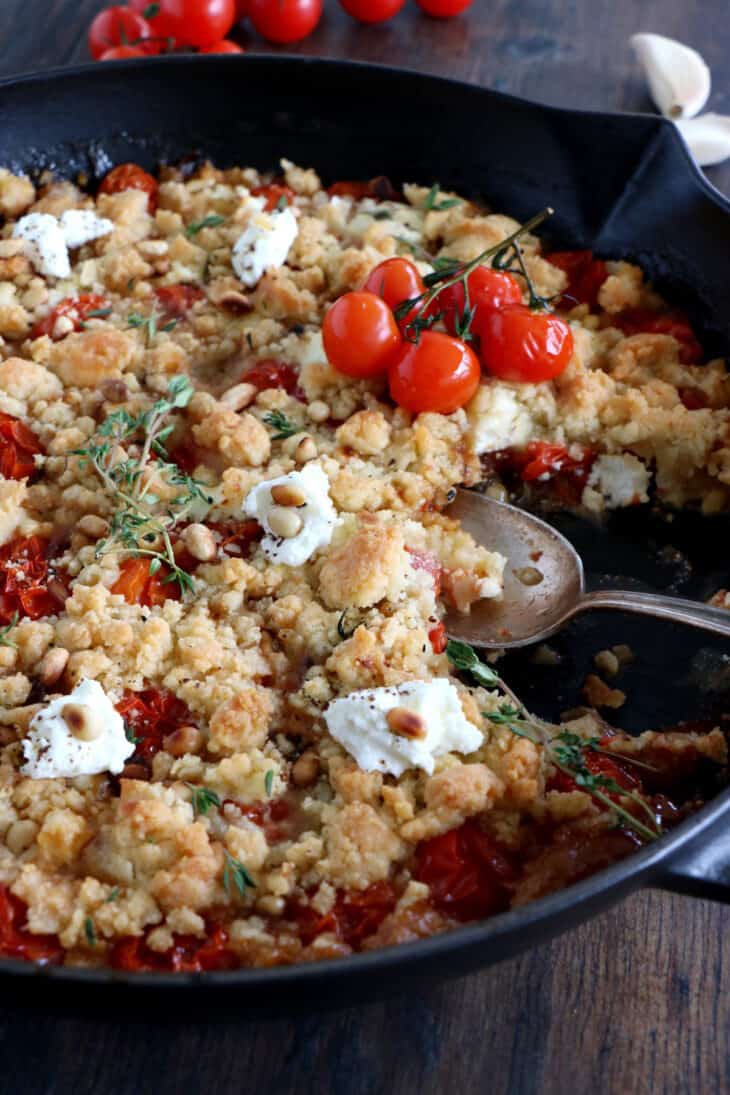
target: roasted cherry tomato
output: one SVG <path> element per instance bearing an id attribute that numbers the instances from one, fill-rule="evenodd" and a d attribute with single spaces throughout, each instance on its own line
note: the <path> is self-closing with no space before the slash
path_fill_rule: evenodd
<path id="1" fill-rule="evenodd" d="M 99 188 L 99 193 L 110 194 L 130 189 L 143 190 L 148 196 L 148 209 L 150 213 L 154 213 L 157 204 L 158 182 L 138 165 L 133 163 L 124 163 L 114 168 L 106 175 Z"/>
<path id="2" fill-rule="evenodd" d="M 41 965 L 54 965 L 63 963 L 64 950 L 56 935 L 34 934 L 24 928 L 27 916 L 27 907 L 23 901 L 11 893 L 7 886 L 0 884 L 0 955 L 4 958 L 14 958 L 37 963 Z"/>
<path id="3" fill-rule="evenodd" d="M 288 186 L 282 183 L 272 182 L 272 183 L 253 188 L 251 191 L 252 196 L 264 197 L 266 200 L 265 211 L 272 211 L 278 208 L 284 208 L 294 200 L 295 196 L 295 192 Z"/>
<path id="4" fill-rule="evenodd" d="M 419 7 L 430 16 L 438 18 L 447 18 L 459 14 L 467 9 L 471 6 L 472 0 L 417 0 Z"/>
<path id="5" fill-rule="evenodd" d="M 145 57 L 150 55 L 144 49 L 139 47 L 122 45 L 109 48 L 102 53 L 98 59 L 103 62 Z"/>
<path id="6" fill-rule="evenodd" d="M 570 471 L 587 478 L 595 459 L 595 453 L 588 449 L 583 449 L 578 456 L 572 456 L 565 446 L 544 441 L 531 441 L 514 461 L 520 466 L 520 476 L 524 482 L 550 479 L 560 471 Z"/>
<path id="7" fill-rule="evenodd" d="M 16 538 L 0 548 L 0 624 L 7 625 L 14 617 L 36 619 L 61 612 L 67 593 L 64 584 L 49 563 L 50 540 L 39 536 Z"/>
<path id="8" fill-rule="evenodd" d="M 377 176 L 368 181 L 351 181 L 345 180 L 336 182 L 327 189 L 330 196 L 349 197 L 358 200 L 368 197 L 381 201 L 403 201 L 403 195 L 397 191 L 387 176 Z"/>
<path id="9" fill-rule="evenodd" d="M 480 265 L 467 276 L 470 308 L 474 309 L 474 321 L 478 315 L 482 317 L 488 312 L 522 302 L 522 291 L 517 279 L 507 272 L 496 270 Z M 463 284 L 460 282 L 440 292 L 434 303 L 435 310 L 443 313 L 443 319 L 447 328 L 452 335 L 458 334 L 458 325 L 464 314 L 466 298 Z"/>
<path id="10" fill-rule="evenodd" d="M 681 362 L 686 365 L 701 364 L 704 358 L 702 347 L 694 333 L 686 315 L 678 309 L 668 313 L 659 313 L 646 309 L 627 309 L 611 318 L 611 324 L 617 327 L 627 335 L 642 333 L 650 333 L 671 335 L 680 345 L 679 357 Z"/>
<path id="11" fill-rule="evenodd" d="M 157 287 L 154 292 L 163 314 L 162 319 L 169 322 L 173 319 L 183 319 L 191 307 L 197 302 L 205 298 L 205 293 L 199 288 L 183 284 Z"/>
<path id="12" fill-rule="evenodd" d="M 340 0 L 340 4 L 347 13 L 362 22 L 367 23 L 378 23 L 386 21 L 398 13 L 404 6 L 406 0 Z"/>
<path id="13" fill-rule="evenodd" d="M 155 574 L 150 573 L 151 560 L 147 558 L 131 558 L 123 561 L 120 566 L 120 575 L 111 588 L 112 593 L 122 595 L 127 603 L 149 606 L 162 605 L 167 599 L 180 600 L 180 590 L 176 581 L 168 580 L 171 573 L 170 568 L 163 564 Z"/>
<path id="14" fill-rule="evenodd" d="M 458 920 L 475 920 L 502 912 L 510 905 L 510 886 L 515 877 L 511 862 L 488 835 L 484 834 L 474 820 L 468 820 L 461 827 L 421 843 L 416 850 L 415 878 L 429 886 L 433 903 L 438 910 Z"/>
<path id="15" fill-rule="evenodd" d="M 445 626 L 441 621 L 428 631 L 428 635 L 434 654 L 442 654 L 446 649 L 448 640 L 447 639 Z"/>
<path id="16" fill-rule="evenodd" d="M 154 17 L 153 24 L 156 33 L 172 36 L 177 44 L 193 46 L 202 49 L 224 39 L 236 20 L 235 0 L 159 0 L 159 13 Z"/>
<path id="17" fill-rule="evenodd" d="M 248 16 L 250 8 L 250 0 L 236 0 L 236 20 L 240 21 L 244 19 Z"/>
<path id="18" fill-rule="evenodd" d="M 310 34 L 320 21 L 323 8 L 323 0 L 250 0 L 248 15 L 256 30 L 266 39 L 277 44 L 286 44 L 301 40 Z"/>
<path id="19" fill-rule="evenodd" d="M 112 947 L 109 954 L 109 964 L 112 968 L 129 972 L 197 972 L 217 970 L 230 970 L 237 967 L 238 960 L 235 954 L 228 946 L 228 934 L 222 926 L 211 928 L 206 940 L 191 936 L 175 935 L 172 948 L 164 952 L 154 951 L 148 946 L 144 937 L 126 937 L 117 941 Z"/>
<path id="20" fill-rule="evenodd" d="M 479 336 L 481 359 L 487 371 L 499 378 L 515 382 L 534 383 L 545 381 L 558 375 L 566 368 L 573 354 L 573 337 L 569 325 L 562 319 L 550 312 L 533 310 L 521 305 L 511 305 L 499 310 L 488 312 L 474 320 L 473 330 Z"/>
<path id="21" fill-rule="evenodd" d="M 612 780 L 625 790 L 642 792 L 643 788 L 640 779 L 636 773 L 631 771 L 629 765 L 622 765 L 620 761 L 587 748 L 584 752 L 584 760 L 585 766 L 593 775 L 605 777 Z M 556 770 L 548 782 L 547 789 L 565 792 L 575 791 L 579 788 L 574 779 L 560 770 Z M 605 791 L 607 795 L 613 799 L 620 797 L 619 792 Z"/>
<path id="22" fill-rule="evenodd" d="M 263 537 L 263 528 L 256 519 L 245 519 L 239 521 L 217 522 L 209 522 L 208 527 L 219 535 L 219 549 L 231 555 L 246 557 L 250 554 L 253 545 Z"/>
<path id="23" fill-rule="evenodd" d="M 298 389 L 298 375 L 291 365 L 272 359 L 263 359 L 255 363 L 241 378 L 241 381 L 254 385 L 260 392 L 270 388 L 280 388 L 293 395 L 297 398 L 301 398 Z"/>
<path id="24" fill-rule="evenodd" d="M 190 711 L 186 704 L 172 693 L 164 689 L 150 688 L 136 692 L 126 689 L 116 706 L 117 711 L 123 718 L 136 741 L 134 757 L 143 760 L 149 760 L 162 748 L 163 739 L 183 726 L 194 725 L 194 720 Z"/>
<path id="25" fill-rule="evenodd" d="M 570 307 L 576 304 L 587 304 L 592 308 L 596 307 L 599 291 L 608 275 L 606 265 L 602 260 L 594 258 L 592 251 L 588 250 L 554 252 L 547 256 L 548 261 L 565 272 L 568 278 L 568 282 L 563 303 Z"/>
<path id="26" fill-rule="evenodd" d="M 432 412 L 449 414 L 468 403 L 478 388 L 481 374 L 480 366 L 475 354 L 465 342 L 437 331 L 427 330 L 422 332 L 417 343 L 405 341 L 389 370 L 389 384 L 391 397 L 400 406 L 414 413 Z"/>
<path id="27" fill-rule="evenodd" d="M 371 292 L 347 292 L 333 304 L 325 315 L 322 330 L 325 353 L 331 365 L 340 372 L 351 377 L 368 378 L 384 373 L 401 347 L 402 337 L 391 310 L 383 299 Z"/>
<path id="28" fill-rule="evenodd" d="M 32 475 L 36 469 L 34 456 L 43 452 L 37 437 L 22 421 L 10 415 L 0 412 L 0 474 L 7 479 L 24 479 Z"/>
<path id="29" fill-rule="evenodd" d="M 84 323 L 98 313 L 106 313 L 111 310 L 111 305 L 108 299 L 100 294 L 82 294 L 75 298 L 66 298 L 59 302 L 47 316 L 37 322 L 32 328 L 30 338 L 35 339 L 46 335 L 56 340 L 63 338 L 67 334 L 82 329 Z M 67 319 L 73 324 L 71 329 L 56 333 L 56 322 L 63 317 Z"/>
<path id="30" fill-rule="evenodd" d="M 208 46 L 204 47 L 199 50 L 199 54 L 242 54 L 246 51 L 236 43 L 228 39 L 223 39 Z"/>
<path id="31" fill-rule="evenodd" d="M 406 301 L 419 297 L 425 290 L 423 280 L 416 266 L 406 258 L 396 257 L 385 260 L 372 270 L 362 289 L 382 298 L 393 311 Z M 414 317 L 418 310 L 418 305 L 414 305 L 405 316 L 398 319 L 401 329 Z"/>
<path id="32" fill-rule="evenodd" d="M 113 47 L 132 47 L 139 48 L 145 53 L 159 53 L 159 45 L 151 42 L 143 46 L 144 41 L 152 36 L 153 32 L 149 22 L 141 15 L 127 7 L 113 6 L 100 11 L 92 22 L 88 32 L 88 47 L 92 57 L 98 59 Z"/>
<path id="33" fill-rule="evenodd" d="M 308 904 L 293 901 L 286 914 L 296 922 L 299 935 L 305 945 L 309 944 L 318 936 L 325 933 L 333 934 L 357 950 L 362 942 L 376 931 L 384 919 L 395 908 L 396 898 L 394 889 L 387 880 L 372 884 L 363 891 L 339 891 L 332 909 L 327 914 L 320 914 Z"/>

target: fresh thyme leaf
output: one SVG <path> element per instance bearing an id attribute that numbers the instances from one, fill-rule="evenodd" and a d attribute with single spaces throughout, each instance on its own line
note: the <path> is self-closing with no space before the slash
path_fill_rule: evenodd
<path id="1" fill-rule="evenodd" d="M 347 623 L 347 616 L 350 609 L 346 607 L 342 612 L 338 620 L 337 627 L 338 634 L 343 641 L 349 639 L 354 633 L 358 625 L 357 621 L 352 627 L 348 628 Z"/>
<path id="2" fill-rule="evenodd" d="M 112 312 L 112 307 L 105 307 L 103 308 L 95 309 L 90 311 L 86 313 L 86 318 L 104 318 L 109 316 Z"/>
<path id="3" fill-rule="evenodd" d="M 427 211 L 443 211 L 456 206 L 462 204 L 461 198 L 447 198 L 438 203 L 437 199 L 440 192 L 439 184 L 435 183 L 431 188 L 424 202 L 424 209 Z"/>
<path id="4" fill-rule="evenodd" d="M 208 788 L 199 786 L 186 782 L 186 786 L 191 790 L 192 796 L 192 804 L 195 817 L 206 815 L 211 807 L 219 808 L 221 805 L 221 800 L 217 793 Z"/>
<path id="5" fill-rule="evenodd" d="M 148 346 L 153 342 L 157 332 L 157 317 L 155 313 L 147 316 L 137 313 L 130 313 L 127 318 L 128 329 L 139 329 L 145 331 L 146 342 Z"/>
<path id="6" fill-rule="evenodd" d="M 273 785 L 274 774 L 274 770 L 268 770 L 265 775 L 264 784 L 267 797 L 271 797 Z"/>
<path id="7" fill-rule="evenodd" d="M 493 688 L 501 683 L 497 673 L 480 661 L 475 651 L 469 644 L 455 640 L 449 640 L 446 649 L 446 654 L 456 669 L 470 674 L 477 683 L 488 688 Z"/>
<path id="8" fill-rule="evenodd" d="M 96 945 L 96 936 L 93 921 L 91 917 L 87 916 L 84 921 L 84 928 L 87 941 L 90 946 L 95 947 Z"/>
<path id="9" fill-rule="evenodd" d="M 231 894 L 231 884 L 233 884 L 242 897 L 246 895 L 247 888 L 255 888 L 256 885 L 244 865 L 238 860 L 225 851 L 225 859 L 223 877 L 223 884 L 227 894 Z"/>
<path id="10" fill-rule="evenodd" d="M 286 194 L 282 194 L 278 199 L 275 205 L 275 210 L 279 212 L 283 212 L 288 206 L 289 202 Z"/>
<path id="11" fill-rule="evenodd" d="M 114 887 L 105 900 L 105 903 L 112 903 L 117 901 L 119 897 L 120 893 L 120 888 L 118 887 Z"/>
<path id="12" fill-rule="evenodd" d="M 151 19 L 158 15 L 160 11 L 160 3 L 154 2 L 147 5 L 143 10 L 142 14 L 145 19 Z"/>
<path id="13" fill-rule="evenodd" d="M 225 223 L 226 218 L 218 214 L 210 214 L 199 221 L 190 223 L 185 230 L 185 234 L 188 238 L 192 238 L 205 228 L 217 227 Z"/>
<path id="14" fill-rule="evenodd" d="M 9 648 L 17 649 L 17 643 L 8 637 L 11 630 L 17 626 L 19 618 L 18 613 L 14 612 L 8 624 L 0 628 L 0 646 L 11 647 Z"/>
<path id="15" fill-rule="evenodd" d="M 263 420 L 271 429 L 275 431 L 272 435 L 272 440 L 279 440 L 287 438 L 298 432 L 302 428 L 293 423 L 280 411 L 274 410 L 265 415 Z"/>
<path id="16" fill-rule="evenodd" d="M 126 739 L 132 744 L 137 745 L 143 738 L 135 736 L 133 728 L 131 724 L 128 720 L 124 719 L 124 730 Z"/>
<path id="17" fill-rule="evenodd" d="M 179 322 L 179 318 L 174 317 L 162 326 L 159 329 L 163 332 L 167 333 L 175 328 Z"/>

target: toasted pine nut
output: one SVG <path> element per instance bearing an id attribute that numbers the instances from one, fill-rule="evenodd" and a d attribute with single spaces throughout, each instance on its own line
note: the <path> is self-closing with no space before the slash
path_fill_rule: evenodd
<path id="1" fill-rule="evenodd" d="M 328 404 L 321 400 L 315 400 L 307 406 L 307 413 L 311 420 L 316 423 L 321 423 L 326 421 L 330 415 L 330 408 Z"/>
<path id="2" fill-rule="evenodd" d="M 300 507 L 305 505 L 307 500 L 305 494 L 296 486 L 290 483 L 275 484 L 271 489 L 271 495 L 274 502 L 278 505 L 286 507 Z"/>
<path id="3" fill-rule="evenodd" d="M 204 525 L 200 523 L 193 523 L 184 530 L 181 538 L 185 546 L 193 557 L 202 562 L 212 561 L 217 553 L 217 546 L 212 532 Z"/>
<path id="4" fill-rule="evenodd" d="M 386 715 L 386 721 L 389 728 L 394 734 L 412 739 L 424 739 L 427 735 L 426 727 L 422 719 L 417 713 L 402 707 L 396 707 L 389 710 Z"/>
<path id="5" fill-rule="evenodd" d="M 295 537 L 302 529 L 303 523 L 300 517 L 290 508 L 275 506 L 270 511 L 268 515 L 267 522 L 272 533 L 276 536 L 287 539 Z"/>
<path id="6" fill-rule="evenodd" d="M 249 298 L 242 293 L 235 290 L 227 290 L 220 295 L 217 302 L 219 306 L 228 311 L 239 314 L 244 314 L 252 310 L 253 306 Z"/>
<path id="7" fill-rule="evenodd" d="M 257 389 L 254 385 L 244 382 L 232 386 L 222 395 L 220 400 L 226 407 L 235 411 L 239 411 L 250 405 L 257 393 Z"/>
<path id="8" fill-rule="evenodd" d="M 5 843 L 10 851 L 15 855 L 19 855 L 29 847 L 33 842 L 38 831 L 38 825 L 33 821 L 28 819 L 26 820 L 16 820 L 10 826 L 5 836 Z"/>
<path id="9" fill-rule="evenodd" d="M 42 659 L 39 665 L 39 676 L 41 681 L 44 686 L 48 687 L 56 683 L 62 675 L 65 669 L 69 659 L 69 652 L 65 649 L 61 647 L 56 647 L 48 650 Z"/>
<path id="10" fill-rule="evenodd" d="M 77 530 L 93 538 L 99 538 L 105 536 L 109 531 L 109 526 L 107 521 L 102 518 L 92 514 L 86 514 L 77 522 Z"/>
<path id="11" fill-rule="evenodd" d="M 297 464 L 303 464 L 315 458 L 318 454 L 316 443 L 310 436 L 306 435 L 299 442 L 296 448 L 294 455 Z"/>
<path id="12" fill-rule="evenodd" d="M 100 387 L 101 394 L 106 401 L 113 403 L 122 403 L 129 399 L 129 390 L 126 384 L 122 380 L 114 378 L 110 378 L 101 382 Z"/>
<path id="13" fill-rule="evenodd" d="M 163 738 L 163 749 L 174 757 L 181 757 L 187 754 L 195 754 L 199 753 L 203 743 L 203 738 L 199 729 L 191 725 L 184 725 Z"/>
<path id="14" fill-rule="evenodd" d="M 101 735 L 103 728 L 102 723 L 97 714 L 88 704 L 67 703 L 61 708 L 61 716 L 67 724 L 73 736 L 82 741 L 91 741 L 96 739 Z"/>
<path id="15" fill-rule="evenodd" d="M 0 258 L 10 258 L 25 252 L 25 240 L 21 238 L 0 239 Z"/>
<path id="16" fill-rule="evenodd" d="M 304 752 L 294 763 L 291 770 L 291 779 L 295 786 L 300 787 L 307 787 L 312 785 L 316 780 L 319 774 L 320 768 L 319 758 L 313 753 L 309 752 Z"/>

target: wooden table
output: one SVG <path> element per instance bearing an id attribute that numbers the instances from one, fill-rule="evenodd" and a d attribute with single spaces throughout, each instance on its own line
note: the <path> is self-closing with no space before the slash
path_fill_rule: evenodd
<path id="1" fill-rule="evenodd" d="M 535 1095 L 601 1093 L 701 1095 L 730 1090 L 730 1060 L 728 1052 L 730 954 L 723 937 L 730 928 L 730 909 L 709 903 L 646 891 L 575 932 L 494 969 L 419 995 L 304 1019 L 251 1022 L 200 1013 L 193 1001 L 183 1019 L 65 1017 L 55 1008 L 17 1008 L 9 986 L 0 1007 L 0 1092 L 29 1095 L 73 1092 L 77 1095 L 143 1092 L 331 1092 L 344 1095 L 439 1092 Z M 591 108 L 647 110 L 651 107 L 626 40 L 638 29 L 676 36 L 702 49 L 715 77 L 712 109 L 730 114 L 730 71 L 724 66 L 730 47 L 726 0 L 615 0 L 612 4 L 572 0 L 476 0 L 469 15 L 443 24 L 429 21 L 410 8 L 385 27 L 360 28 L 341 12 L 334 0 L 326 0 L 326 20 L 298 52 L 388 62 L 461 78 L 552 103 Z M 100 0 L 0 0 L 0 76 L 86 60 L 85 30 Z M 730 193 L 730 164 L 707 173 L 718 187 Z M 258 52 L 268 48 L 253 35 L 241 34 L 241 43 Z"/>

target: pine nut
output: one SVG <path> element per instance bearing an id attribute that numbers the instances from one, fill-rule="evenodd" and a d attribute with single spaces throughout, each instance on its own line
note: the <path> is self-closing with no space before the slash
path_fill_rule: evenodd
<path id="1" fill-rule="evenodd" d="M 267 518 L 268 525 L 272 533 L 276 536 L 286 539 L 295 537 L 302 529 L 303 523 L 300 517 L 290 508 L 275 506 L 270 511 Z"/>
<path id="2" fill-rule="evenodd" d="M 20 855 L 32 844 L 38 831 L 38 826 L 33 820 L 15 820 L 10 826 L 5 836 L 5 843 L 10 851 L 15 855 Z"/>
<path id="3" fill-rule="evenodd" d="M 394 734 L 416 740 L 425 738 L 427 733 L 423 720 L 417 713 L 405 708 L 397 707 L 389 710 L 386 715 L 386 721 L 389 728 Z"/>
<path id="4" fill-rule="evenodd" d="M 217 555 L 217 546 L 212 532 L 204 525 L 200 523 L 193 523 L 184 530 L 181 538 L 185 546 L 194 558 L 203 562 L 211 561 Z"/>
<path id="5" fill-rule="evenodd" d="M 514 570 L 515 577 L 524 585 L 528 586 L 534 586 L 541 583 L 544 578 L 543 573 L 536 568 L 528 566 Z"/>
<path id="6" fill-rule="evenodd" d="M 61 716 L 67 724 L 73 736 L 82 741 L 91 741 L 97 739 L 101 734 L 103 729 L 102 722 L 92 708 L 85 704 L 68 703 L 61 708 Z"/>
<path id="7" fill-rule="evenodd" d="M 235 411 L 239 411 L 249 406 L 257 394 L 257 389 L 254 385 L 244 382 L 232 386 L 222 395 L 220 400 L 226 407 Z"/>
<path id="8" fill-rule="evenodd" d="M 107 521 L 93 514 L 87 514 L 80 519 L 77 524 L 77 530 L 93 538 L 99 538 L 105 536 L 109 531 L 109 526 Z"/>
<path id="9" fill-rule="evenodd" d="M 48 687 L 56 683 L 62 675 L 65 669 L 69 659 L 69 652 L 63 648 L 59 647 L 49 649 L 41 660 L 39 667 L 39 675 L 41 682 L 44 686 Z"/>
<path id="10" fill-rule="evenodd" d="M 242 293 L 235 290 L 227 290 L 220 295 L 217 302 L 219 306 L 228 311 L 238 314 L 244 314 L 251 311 L 253 306 L 249 298 Z"/>
<path id="11" fill-rule="evenodd" d="M 305 494 L 297 487 L 290 483 L 275 484 L 271 489 L 271 495 L 274 502 L 278 505 L 286 507 L 300 507 L 305 505 L 307 500 Z"/>
<path id="12" fill-rule="evenodd" d="M 130 394 L 127 386 L 122 380 L 111 378 L 103 381 L 100 385 L 100 390 L 103 397 L 106 401 L 116 404 L 124 402 L 129 399 Z"/>
<path id="13" fill-rule="evenodd" d="M 184 725 L 163 738 L 163 750 L 175 757 L 181 757 L 187 754 L 196 754 L 200 752 L 203 742 L 203 738 L 199 729 L 191 725 Z"/>
<path id="14" fill-rule="evenodd" d="M 316 423 L 323 423 L 330 417 L 330 408 L 327 403 L 321 400 L 315 400 L 307 406 L 307 413 L 311 420 Z"/>
<path id="15" fill-rule="evenodd" d="M 312 785 L 316 780 L 320 771 L 320 764 L 319 759 L 314 753 L 308 752 L 304 752 L 294 763 L 291 770 L 291 779 L 295 786 L 300 787 L 307 787 Z"/>
<path id="16" fill-rule="evenodd" d="M 315 458 L 318 454 L 318 450 L 315 442 L 310 436 L 306 435 L 298 443 L 294 456 L 297 464 L 303 464 Z"/>

